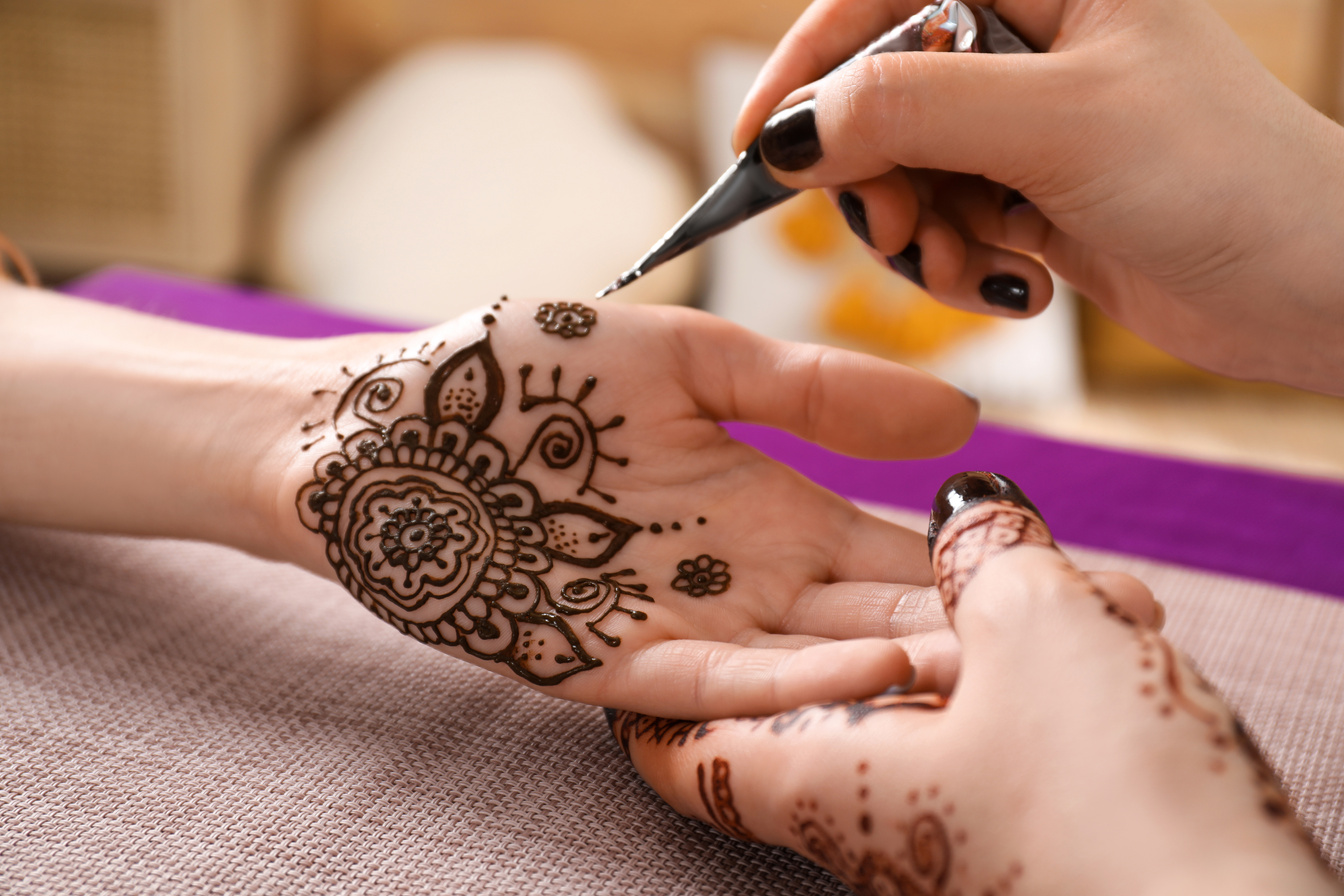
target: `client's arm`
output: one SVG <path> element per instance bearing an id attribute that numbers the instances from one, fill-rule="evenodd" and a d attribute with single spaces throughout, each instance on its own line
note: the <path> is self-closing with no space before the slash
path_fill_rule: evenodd
<path id="1" fill-rule="evenodd" d="M 291 342 L 213 331 L 0 283 L 0 518 L 46 525 L 217 541 L 334 576 L 376 615 L 420 641 L 563 697 L 686 717 L 775 711 L 810 701 L 868 696 L 909 679 L 911 665 L 895 638 L 923 625 L 906 610 L 932 581 L 922 536 L 874 518 L 728 436 L 717 420 L 752 420 L 785 428 L 843 452 L 887 458 L 946 452 L 965 438 L 976 417 L 972 401 L 931 377 L 862 355 L 768 340 L 701 313 L 678 309 L 502 302 L 424 332 Z"/>

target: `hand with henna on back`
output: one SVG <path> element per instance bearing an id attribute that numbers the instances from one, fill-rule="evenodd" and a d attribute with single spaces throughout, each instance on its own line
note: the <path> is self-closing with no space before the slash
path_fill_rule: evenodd
<path id="1" fill-rule="evenodd" d="M 1040 51 L 1034 55 L 891 53 L 864 59 L 827 78 L 826 73 L 877 34 L 917 12 L 920 0 L 816 0 L 780 43 L 746 99 L 732 139 L 739 150 L 761 133 L 763 154 L 779 181 L 794 187 L 826 187 L 879 262 L 922 283 L 940 300 L 973 311 L 1019 317 L 1039 313 L 1051 299 L 1051 283 L 1042 261 L 1119 322 L 1154 344 L 1208 369 L 1236 377 L 1274 380 L 1323 392 L 1344 394 L 1344 304 L 1340 298 L 1344 267 L 1344 129 L 1311 108 L 1265 70 L 1222 20 L 1200 0 L 1003 0 L 989 5 Z"/>
<path id="2" fill-rule="evenodd" d="M 766 717 L 678 723 L 629 713 L 612 713 L 613 731 L 645 779 L 676 809 L 737 838 L 787 846 L 832 871 L 859 894 L 1191 894 L 1326 894 L 1339 892 L 1260 754 L 1233 715 L 1187 661 L 1152 628 L 1156 608 L 1145 588 L 1130 578 L 1089 576 L 1078 571 L 1056 547 L 1034 507 L 1009 480 L 987 474 L 964 474 L 945 486 L 935 511 L 934 567 L 945 606 L 964 649 L 960 674 L 952 695 L 914 694 L 828 704 Z"/>
<path id="3" fill-rule="evenodd" d="M 959 446 L 975 425 L 976 403 L 931 376 L 858 354 L 768 340 L 706 314 L 684 309 L 503 301 L 427 331 L 304 341 L 271 339 L 195 327 L 0 283 L 0 457 L 0 519 L 97 531 L 210 540 L 301 565 L 341 582 L 374 615 L 420 642 L 563 698 L 683 717 L 772 712 L 819 700 L 870 696 L 911 679 L 911 665 L 902 644 L 934 656 L 949 645 L 921 535 L 871 516 L 731 437 L 718 421 L 745 420 L 778 426 L 839 451 L 881 459 L 940 454 Z"/>

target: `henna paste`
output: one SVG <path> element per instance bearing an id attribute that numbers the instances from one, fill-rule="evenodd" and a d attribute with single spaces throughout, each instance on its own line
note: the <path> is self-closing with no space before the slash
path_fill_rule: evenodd
<path id="1" fill-rule="evenodd" d="M 538 308 L 535 318 L 543 332 L 559 335 L 564 338 L 586 337 L 597 324 L 597 312 L 581 303 L 558 302 L 541 304 Z"/>
<path id="2" fill-rule="evenodd" d="M 695 598 L 721 594 L 728 590 L 732 578 L 728 571 L 728 565 L 725 561 L 717 560 L 706 554 L 702 554 L 695 558 L 681 561 L 677 568 L 678 574 L 671 583 L 672 588 Z M 674 523 L 674 528 L 681 528 Z"/>
<path id="3" fill-rule="evenodd" d="M 296 502 L 303 525 L 326 538 L 328 559 L 342 584 L 376 615 L 420 641 L 458 648 L 475 657 L 503 663 L 532 684 L 551 685 L 602 663 L 587 650 L 567 619 L 581 616 L 599 640 L 613 647 L 621 642 L 598 627 L 614 612 L 642 621 L 648 616 L 621 603 L 650 600 L 644 586 L 627 580 L 635 571 L 598 572 L 596 579 L 565 575 L 557 593 L 547 579 L 569 566 L 594 569 L 610 563 L 640 526 L 568 497 L 546 501 L 536 485 L 534 461 L 551 470 L 580 465 L 582 477 L 574 498 L 590 490 L 598 458 L 613 460 L 598 449 L 599 432 L 619 424 L 596 427 L 578 405 L 597 385 L 589 376 L 573 401 L 559 396 L 560 368 L 553 371 L 554 394 L 543 398 L 527 395 L 525 366 L 519 412 L 543 405 L 553 413 L 538 423 L 517 464 L 510 466 L 510 448 L 490 434 L 492 424 L 504 408 L 505 381 L 487 335 L 438 364 L 419 355 L 377 362 L 361 375 L 341 368 L 353 381 L 338 397 L 330 425 L 341 449 L 317 459 L 313 479 L 300 490 Z M 425 381 L 423 392 L 408 385 Z"/>
<path id="4" fill-rule="evenodd" d="M 749 842 L 760 842 L 743 823 L 740 814 L 735 805 L 730 783 L 731 768 L 728 761 L 716 756 L 712 761 L 711 770 L 707 775 L 704 763 L 697 765 L 697 778 L 700 798 L 708 816 L 708 823 L 725 835 Z"/>
<path id="5" fill-rule="evenodd" d="M 771 716 L 755 719 L 754 730 L 768 724 L 772 733 L 778 735 L 791 731 L 804 731 L 814 723 L 818 723 L 834 715 L 843 713 L 849 726 L 856 726 L 874 713 L 895 710 L 936 710 L 944 708 L 947 704 L 946 697 L 934 694 L 883 696 L 859 700 L 834 701 L 787 711 Z"/>

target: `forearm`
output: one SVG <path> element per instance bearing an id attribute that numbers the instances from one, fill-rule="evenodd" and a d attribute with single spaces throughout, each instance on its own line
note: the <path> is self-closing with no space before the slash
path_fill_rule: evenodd
<path id="1" fill-rule="evenodd" d="M 303 385 L 309 376 L 301 343 L 213 331 L 0 283 L 0 510 L 0 518 L 33 524 L 142 535 L 173 536 L 226 543 L 263 555 L 274 554 L 275 502 L 266 497 L 279 480 L 278 460 L 265 449 L 291 433 L 302 414 Z"/>

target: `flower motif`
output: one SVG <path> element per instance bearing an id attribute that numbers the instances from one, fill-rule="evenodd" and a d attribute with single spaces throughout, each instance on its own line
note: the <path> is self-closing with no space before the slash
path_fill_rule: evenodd
<path id="1" fill-rule="evenodd" d="M 678 576 L 670 583 L 673 589 L 684 592 L 691 597 L 699 597 L 721 594 L 727 590 L 731 581 L 731 576 L 727 571 L 728 565 L 725 561 L 717 560 L 706 554 L 701 554 L 693 560 L 689 559 L 681 561 L 678 565 Z"/>
<path id="2" fill-rule="evenodd" d="M 538 308 L 535 319 L 540 325 L 544 332 L 557 334 L 566 339 L 587 336 L 598 321 L 596 311 L 580 303 L 559 302 L 541 304 Z"/>

